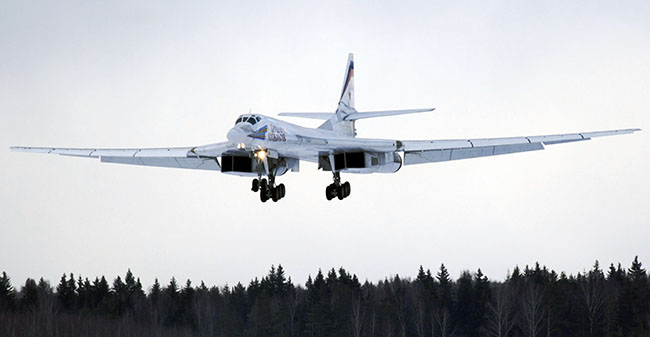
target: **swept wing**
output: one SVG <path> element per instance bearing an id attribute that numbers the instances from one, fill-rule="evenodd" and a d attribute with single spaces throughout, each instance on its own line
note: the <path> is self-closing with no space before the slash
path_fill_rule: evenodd
<path id="1" fill-rule="evenodd" d="M 99 158 L 101 162 L 115 163 L 146 166 L 165 167 L 210 170 L 221 170 L 217 158 L 224 152 L 237 148 L 234 144 L 227 142 L 224 142 L 194 147 L 146 148 L 111 149 L 91 148 L 64 148 L 42 147 L 11 147 L 12 151 L 55 154 L 70 156 L 92 158 Z"/>
<path id="2" fill-rule="evenodd" d="M 625 134 L 630 134 L 641 129 L 621 129 L 616 130 L 563 134 L 534 136 L 500 138 L 470 139 L 435 140 L 422 140 L 402 141 L 398 143 L 398 151 L 404 151 L 404 164 L 407 165 L 456 160 L 538 150 L 544 149 L 544 145 L 549 145 L 588 140 L 592 138 Z"/>

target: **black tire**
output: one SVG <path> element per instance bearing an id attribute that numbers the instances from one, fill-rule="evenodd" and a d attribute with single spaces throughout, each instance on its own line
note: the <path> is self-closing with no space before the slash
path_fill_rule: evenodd
<path id="1" fill-rule="evenodd" d="M 260 187 L 260 184 L 258 179 L 253 179 L 252 184 L 252 188 L 250 189 L 254 192 L 258 192 Z"/>
<path id="2" fill-rule="evenodd" d="M 268 196 L 266 192 L 266 188 L 264 187 L 260 189 L 260 199 L 262 202 L 266 202 L 268 200 Z"/>
<path id="3" fill-rule="evenodd" d="M 345 182 L 342 186 L 343 186 L 344 192 L 346 198 L 350 195 L 351 191 L 351 186 L 349 182 Z"/>
<path id="4" fill-rule="evenodd" d="M 286 189 L 284 184 L 280 184 L 278 187 L 279 191 L 279 197 L 280 199 L 284 198 L 286 193 Z"/>
<path id="5" fill-rule="evenodd" d="M 280 198 L 279 197 L 279 192 L 280 192 L 278 188 L 274 188 L 272 189 L 271 190 L 271 197 L 273 201 L 273 202 L 277 202 Z"/>
<path id="6" fill-rule="evenodd" d="M 260 182 L 260 186 L 262 189 L 266 189 L 268 187 L 268 183 L 266 178 L 263 178 Z"/>
<path id="7" fill-rule="evenodd" d="M 326 188 L 326 197 L 328 201 L 333 199 L 334 196 L 332 192 L 332 185 L 328 185 Z"/>
<path id="8" fill-rule="evenodd" d="M 337 196 L 339 200 L 343 200 L 346 196 L 345 193 L 345 189 L 343 185 L 338 185 L 340 186 L 336 186 L 335 188 L 337 192 Z"/>

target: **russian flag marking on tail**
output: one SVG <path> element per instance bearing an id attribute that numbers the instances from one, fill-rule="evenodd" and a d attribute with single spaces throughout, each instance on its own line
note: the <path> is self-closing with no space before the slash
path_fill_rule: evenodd
<path id="1" fill-rule="evenodd" d="M 346 71 L 344 79 L 343 87 L 340 98 L 339 105 L 343 105 L 344 107 L 350 109 L 354 109 L 354 64 L 353 55 L 351 52 L 348 59 Z"/>

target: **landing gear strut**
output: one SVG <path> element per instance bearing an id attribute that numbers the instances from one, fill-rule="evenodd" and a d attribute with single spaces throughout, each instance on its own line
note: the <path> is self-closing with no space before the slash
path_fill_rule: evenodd
<path id="1" fill-rule="evenodd" d="M 333 175 L 334 182 L 326 187 L 326 196 L 327 200 L 331 200 L 336 197 L 340 200 L 342 200 L 350 195 L 351 191 L 351 187 L 349 182 L 344 182 L 346 183 L 341 184 L 340 173 L 338 172 L 334 172 Z"/>

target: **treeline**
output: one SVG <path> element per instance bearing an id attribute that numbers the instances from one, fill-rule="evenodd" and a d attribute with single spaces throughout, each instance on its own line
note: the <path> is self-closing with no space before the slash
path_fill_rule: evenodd
<path id="1" fill-rule="evenodd" d="M 207 287 L 202 281 L 197 287 L 188 280 L 180 285 L 174 277 L 164 286 L 157 279 L 148 291 L 144 290 L 140 281 L 129 270 L 123 279 L 119 276 L 110 283 L 103 277 L 92 280 L 64 274 L 54 288 L 45 280 L 27 279 L 18 291 L 5 272 L 0 279 L 0 336 L 308 336 L 312 337 L 343 336 L 359 337 L 430 336 L 650 336 L 650 283 L 647 273 L 636 257 L 628 269 L 612 265 L 604 270 L 596 263 L 590 271 L 573 276 L 555 272 L 537 264 L 533 267 L 515 268 L 503 282 L 491 281 L 479 270 L 474 273 L 465 270 L 456 281 L 452 279 L 443 264 L 435 273 L 420 267 L 416 279 L 406 279 L 395 276 L 376 283 L 360 282 L 357 277 L 342 268 L 324 273 L 320 271 L 303 286 L 294 285 L 281 266 L 272 267 L 265 277 L 253 280 L 246 286 L 239 284 L 233 287 Z"/>

